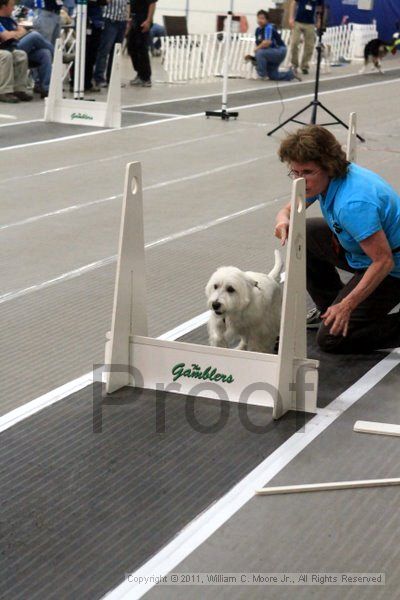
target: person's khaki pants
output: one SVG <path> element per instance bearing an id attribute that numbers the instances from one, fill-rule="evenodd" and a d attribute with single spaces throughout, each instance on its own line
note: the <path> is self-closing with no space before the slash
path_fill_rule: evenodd
<path id="1" fill-rule="evenodd" d="M 303 23 L 295 21 L 294 27 L 292 33 L 291 56 L 291 63 L 294 68 L 299 68 L 299 47 L 302 35 L 304 38 L 304 52 L 303 50 L 301 69 L 309 68 L 309 63 L 314 49 L 315 39 L 315 24 Z"/>
<path id="2" fill-rule="evenodd" d="M 27 86 L 27 81 L 28 61 L 27 54 L 23 51 L 19 50 L 15 50 L 11 52 L 6 50 L 0 50 L 0 94 L 12 93 L 15 91 L 25 91 Z"/>

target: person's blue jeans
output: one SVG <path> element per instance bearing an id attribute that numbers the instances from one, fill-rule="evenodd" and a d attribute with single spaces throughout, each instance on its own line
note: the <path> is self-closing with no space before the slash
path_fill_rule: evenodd
<path id="1" fill-rule="evenodd" d="M 60 36 L 60 15 L 57 13 L 43 9 L 37 9 L 36 14 L 34 20 L 34 29 L 40 33 L 47 41 L 54 45 L 56 41 Z"/>
<path id="2" fill-rule="evenodd" d="M 98 49 L 96 62 L 94 72 L 94 79 L 97 84 L 110 81 L 113 58 L 113 51 L 115 44 L 123 42 L 127 25 L 127 21 L 118 21 L 107 19 L 105 19 L 105 24 L 102 32 L 100 44 Z M 107 74 L 105 78 L 107 59 L 108 58 Z"/>
<path id="3" fill-rule="evenodd" d="M 48 90 L 50 82 L 54 49 L 53 45 L 43 38 L 43 37 L 40 33 L 32 31 L 18 41 L 17 49 L 22 50 L 27 54 L 30 65 L 37 68 L 40 86 L 44 91 Z"/>
<path id="4" fill-rule="evenodd" d="M 161 37 L 165 37 L 166 33 L 166 29 L 162 26 L 154 22 L 149 32 L 149 41 L 151 50 L 155 49 L 158 50 L 161 48 Z"/>
<path id="5" fill-rule="evenodd" d="M 260 77 L 267 77 L 272 80 L 284 80 L 288 81 L 294 78 L 293 70 L 279 72 L 279 66 L 285 59 L 287 51 L 286 45 L 275 48 L 263 48 L 256 51 L 256 66 L 257 72 Z"/>

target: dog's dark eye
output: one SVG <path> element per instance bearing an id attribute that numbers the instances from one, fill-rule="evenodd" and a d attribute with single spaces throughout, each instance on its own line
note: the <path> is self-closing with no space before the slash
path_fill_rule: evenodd
<path id="1" fill-rule="evenodd" d="M 230 287 L 227 287 L 227 292 L 230 293 L 234 293 L 235 291 L 235 290 L 232 286 L 228 286 Z"/>
<path id="2" fill-rule="evenodd" d="M 215 290 L 218 289 L 218 284 L 214 284 L 214 288 Z"/>

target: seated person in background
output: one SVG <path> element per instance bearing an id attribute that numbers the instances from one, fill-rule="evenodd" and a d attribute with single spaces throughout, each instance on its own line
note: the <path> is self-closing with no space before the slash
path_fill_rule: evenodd
<path id="1" fill-rule="evenodd" d="M 28 66 L 28 60 L 25 52 L 18 50 L 11 52 L 7 50 L 2 50 L 1 47 L 2 40 L 6 41 L 9 33 L 4 30 L 0 23 L 0 102 L 13 103 L 17 103 L 20 101 L 28 101 L 32 100 L 32 96 L 27 93 L 26 89 Z"/>
<path id="2" fill-rule="evenodd" d="M 279 71 L 280 64 L 286 59 L 287 48 L 275 26 L 268 21 L 268 13 L 264 10 L 260 10 L 257 14 L 257 21 L 258 25 L 255 35 L 256 40 L 255 57 L 249 55 L 245 57 L 245 60 L 251 60 L 256 67 L 257 72 L 260 78 L 267 78 L 279 81 L 283 80 L 288 81 L 295 79 L 300 80 L 292 69 L 285 71 Z"/>
<path id="3" fill-rule="evenodd" d="M 161 56 L 161 38 L 166 36 L 166 31 L 165 29 L 161 24 L 153 23 L 151 28 L 149 32 L 149 36 L 150 48 L 152 56 L 156 57 L 157 56 Z"/>
<path id="4" fill-rule="evenodd" d="M 25 28 L 21 26 L 11 17 L 15 4 L 15 0 L 0 0 L 0 24 L 8 33 L 8 39 L 2 44 L 1 49 L 12 50 L 10 51 L 20 50 L 24 51 L 28 56 L 29 66 L 37 68 L 39 77 L 39 87 L 34 90 L 40 94 L 42 98 L 47 97 L 50 81 L 54 49 L 52 45 L 44 39 L 42 35 L 37 32 L 28 32 Z"/>

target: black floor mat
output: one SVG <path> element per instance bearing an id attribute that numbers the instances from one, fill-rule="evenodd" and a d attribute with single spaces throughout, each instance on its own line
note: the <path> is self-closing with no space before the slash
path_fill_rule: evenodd
<path id="1" fill-rule="evenodd" d="M 92 600 L 99 598 L 123 580 L 126 573 L 136 569 L 202 511 L 221 496 L 294 433 L 305 420 L 293 411 L 278 422 L 272 422 L 271 411 L 250 405 L 247 416 L 252 424 L 265 425 L 263 433 L 255 433 L 252 426 L 244 427 L 238 414 L 238 405 L 202 399 L 193 404 L 182 396 L 171 395 L 158 401 L 158 418 L 154 393 L 127 388 L 113 395 L 102 408 L 102 431 L 92 431 L 100 426 L 99 409 L 93 422 L 92 388 L 88 387 L 2 433 L 3 450 L 0 459 L 1 485 L 1 580 L 0 597 L 8 600 L 35 599 Z M 221 420 L 227 422 L 212 433 L 197 431 Z"/>
<path id="2" fill-rule="evenodd" d="M 105 402 L 93 401 L 93 387 L 87 387 L 1 433 L 3 452 L 0 457 L 0 542 L 1 572 L 0 597 L 9 600 L 30 599 L 95 600 L 120 583 L 127 572 L 137 569 L 194 518 L 225 493 L 299 429 L 310 416 L 291 412 L 274 423 L 271 410 L 253 406 L 246 407 L 248 412 L 240 412 L 237 404 L 204 399 L 195 400 L 172 394 L 156 399 L 153 391 L 127 388 L 108 397 Z M 321 360 L 318 406 L 325 406 L 358 379 L 386 354 L 358 357 L 322 355 L 316 348 L 312 332 L 309 336 L 309 356 Z M 205 326 L 184 337 L 198 343 L 205 343 Z"/>

